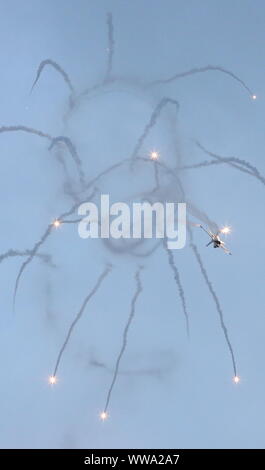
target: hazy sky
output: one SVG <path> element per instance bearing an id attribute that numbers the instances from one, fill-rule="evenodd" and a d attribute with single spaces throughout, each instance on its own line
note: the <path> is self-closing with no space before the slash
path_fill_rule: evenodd
<path id="1" fill-rule="evenodd" d="M 184 288 L 191 326 L 190 340 L 186 338 L 185 323 L 177 288 L 164 251 L 161 247 L 151 257 L 141 258 L 113 253 L 99 240 L 80 240 L 76 225 L 65 225 L 55 231 L 40 251 L 51 254 L 55 268 L 35 259 L 25 270 L 18 290 L 15 315 L 12 311 L 12 297 L 16 276 L 23 258 L 5 259 L 0 266 L 1 297 L 0 350 L 2 358 L 0 448 L 264 448 L 265 423 L 264 328 L 264 187 L 259 181 L 226 165 L 213 166 L 179 173 L 187 198 L 219 225 L 230 224 L 233 230 L 227 241 L 233 256 L 205 247 L 208 237 L 198 228 L 194 228 L 194 238 L 220 301 L 237 361 L 240 384 L 233 384 L 233 367 L 215 307 L 190 246 L 174 254 Z M 164 110 L 140 151 L 143 157 L 152 149 L 160 150 L 160 160 L 173 168 L 210 159 L 193 144 L 196 138 L 209 150 L 223 156 L 236 156 L 248 161 L 264 173 L 264 95 L 265 72 L 263 63 L 265 6 L 262 0 L 200 0 L 112 0 L 26 0 L 0 0 L 1 82 L 0 125 L 24 124 L 55 136 L 66 135 L 76 144 L 88 180 L 109 165 L 130 155 L 155 106 L 163 96 L 179 101 L 180 109 L 177 116 L 173 106 Z M 20 250 L 31 249 L 52 220 L 72 206 L 72 200 L 65 192 L 66 176 L 54 150 L 49 153 L 46 139 L 22 133 L 0 135 L 1 173 L 1 254 L 11 248 Z M 69 92 L 64 80 L 50 67 L 45 68 L 31 96 L 30 91 L 39 63 L 48 58 L 55 60 L 67 71 L 78 93 L 102 81 L 106 70 L 107 50 L 106 13 L 113 13 L 115 45 L 112 76 L 125 78 L 122 82 L 89 94 L 66 116 Z M 135 200 L 141 192 L 152 190 L 153 171 L 141 164 L 132 174 L 127 166 L 101 180 L 97 186 L 101 193 L 110 193 L 112 200 Z M 98 418 L 106 399 L 135 288 L 134 274 L 139 263 L 146 266 L 142 273 L 143 292 L 139 298 L 126 349 L 109 407 L 109 419 L 103 422 Z M 47 382 L 70 324 L 107 262 L 113 263 L 113 269 L 89 304 L 68 345 L 58 371 L 58 384 L 51 388 Z M 228 68 L 248 84 L 258 98 L 254 102 L 245 89 L 228 75 L 213 71 L 184 78 L 163 86 L 143 90 L 138 83 L 167 77 L 194 67 L 210 65 Z M 174 180 L 163 175 L 161 198 L 179 197 Z M 66 151 L 64 157 L 72 183 L 77 188 L 77 172 Z"/>

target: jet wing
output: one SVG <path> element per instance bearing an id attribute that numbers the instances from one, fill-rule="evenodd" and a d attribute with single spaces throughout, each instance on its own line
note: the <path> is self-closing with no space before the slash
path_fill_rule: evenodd
<path id="1" fill-rule="evenodd" d="M 201 224 L 200 227 L 201 228 L 212 238 L 215 236 L 211 233 L 211 232 L 206 230 Z"/>
<path id="2" fill-rule="evenodd" d="M 226 254 L 232 255 L 232 254 L 226 246 L 222 243 L 220 246 L 224 251 Z"/>

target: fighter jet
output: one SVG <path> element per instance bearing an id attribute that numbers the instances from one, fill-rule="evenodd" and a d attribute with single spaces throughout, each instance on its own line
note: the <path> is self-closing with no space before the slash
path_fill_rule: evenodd
<path id="1" fill-rule="evenodd" d="M 226 254 L 232 255 L 232 254 L 225 245 L 225 244 L 220 238 L 219 233 L 228 233 L 229 229 L 225 230 L 226 229 L 219 229 L 216 234 L 214 234 L 211 232 L 207 230 L 201 225 L 200 224 L 200 228 L 201 228 L 210 236 L 211 240 L 206 246 L 208 247 L 209 245 L 213 244 L 213 247 L 216 248 L 222 248 Z"/>

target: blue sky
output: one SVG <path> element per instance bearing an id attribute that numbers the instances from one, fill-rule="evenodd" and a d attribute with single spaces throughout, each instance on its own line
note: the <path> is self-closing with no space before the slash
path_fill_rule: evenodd
<path id="1" fill-rule="evenodd" d="M 117 255 L 106 249 L 100 240 L 80 240 L 76 225 L 63 226 L 52 234 L 42 251 L 51 254 L 55 269 L 36 259 L 29 265 L 22 278 L 17 297 L 16 312 L 12 313 L 12 293 L 21 258 L 4 260 L 0 266 L 1 297 L 0 348 L 2 358 L 0 448 L 264 448 L 264 327 L 264 186 L 254 178 L 223 164 L 179 173 L 188 199 L 218 224 L 233 226 L 227 242 L 234 256 L 205 247 L 207 236 L 194 228 L 194 238 L 220 301 L 235 353 L 241 382 L 237 387 L 232 381 L 233 369 L 214 304 L 189 246 L 174 254 L 181 276 L 190 317 L 191 337 L 187 340 L 180 300 L 164 251 L 160 249 L 151 257 L 140 260 L 145 266 L 142 274 L 143 290 L 110 404 L 108 421 L 100 422 L 99 415 L 103 408 L 135 288 L 134 275 L 139 259 L 128 255 Z M 265 5 L 262 1 L 153 0 L 127 1 L 39 0 L 2 2 L 0 24 L 1 56 L 0 125 L 23 124 L 57 135 L 68 135 L 75 144 L 89 179 L 108 165 L 130 155 L 155 106 L 163 96 L 180 102 L 179 114 L 167 107 L 140 151 L 144 156 L 153 148 L 160 150 L 160 160 L 171 166 L 196 163 L 208 158 L 193 144 L 196 138 L 209 150 L 223 156 L 235 156 L 247 160 L 264 173 L 264 92 L 265 74 L 263 61 Z M 45 140 L 21 132 L 0 135 L 1 171 L 1 254 L 10 248 L 23 250 L 32 247 L 52 220 L 71 206 L 73 201 L 64 192 L 65 176 L 61 166 Z M 113 13 L 115 44 L 113 75 L 125 77 L 123 84 L 114 84 L 107 93 L 96 93 L 84 99 L 64 121 L 69 93 L 60 76 L 47 66 L 31 96 L 29 92 L 40 61 L 51 57 L 67 71 L 78 93 L 102 80 L 106 69 L 107 45 L 106 13 Z M 152 176 L 148 168 L 140 166 L 132 175 L 126 167 L 99 182 L 99 191 L 111 194 L 113 200 L 133 200 L 138 194 L 151 188 Z M 114 264 L 113 270 L 88 306 L 67 347 L 58 374 L 58 384 L 51 388 L 47 382 L 70 323 L 108 261 Z M 139 89 L 137 78 L 148 81 L 207 64 L 223 66 L 242 78 L 258 97 L 254 102 L 243 88 L 229 76 L 216 72 L 195 75 L 149 90 Z M 77 185 L 76 170 L 66 152 L 67 167 L 73 183 Z M 164 178 L 165 194 L 177 194 L 172 180 Z M 96 367 L 95 362 L 103 363 L 106 367 Z"/>

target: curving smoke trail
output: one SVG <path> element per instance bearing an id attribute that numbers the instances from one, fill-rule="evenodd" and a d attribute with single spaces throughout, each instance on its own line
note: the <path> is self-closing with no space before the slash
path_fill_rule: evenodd
<path id="1" fill-rule="evenodd" d="M 51 233 L 51 232 L 54 227 L 54 223 L 53 223 L 48 225 L 48 226 L 41 237 L 39 241 L 35 243 L 34 247 L 30 250 L 28 250 L 30 254 L 26 261 L 21 265 L 20 269 L 16 278 L 15 286 L 13 296 L 13 311 L 15 306 L 16 297 L 21 277 L 25 269 L 35 257 L 37 254 L 39 249 L 45 242 Z M 70 209 L 59 216 L 57 220 L 61 223 L 66 223 L 68 222 L 63 219 L 73 214 L 76 210 L 81 202 L 82 201 L 78 201 Z M 96 193 L 96 188 L 88 198 L 87 197 L 85 202 L 92 199 Z"/>
<path id="2" fill-rule="evenodd" d="M 77 167 L 80 179 L 80 180 L 84 186 L 84 174 L 82 168 L 82 163 L 79 157 L 76 149 L 74 145 L 69 137 L 63 136 L 53 137 L 49 134 L 33 128 L 21 125 L 17 125 L 13 126 L 0 126 L 0 133 L 11 132 L 16 132 L 20 131 L 32 134 L 44 138 L 48 139 L 50 142 L 49 150 L 51 150 L 56 143 L 63 142 L 67 147 Z"/>
<path id="3" fill-rule="evenodd" d="M 192 229 L 188 228 L 191 240 L 190 245 L 192 249 L 198 263 L 200 267 L 202 274 L 215 303 L 217 311 L 219 316 L 221 327 L 223 331 L 228 348 L 230 352 L 233 366 L 234 376 L 237 377 L 237 369 L 235 357 L 233 349 L 228 333 L 227 327 L 226 327 L 223 314 L 219 300 L 210 280 L 209 279 L 207 272 L 204 266 L 196 245 L 194 244 L 191 230 Z"/>
<path id="4" fill-rule="evenodd" d="M 68 170 L 65 160 L 64 156 L 65 150 L 65 145 L 62 141 L 62 143 L 58 142 L 56 145 L 56 148 L 54 152 L 54 155 L 57 160 L 62 167 L 64 173 L 65 179 L 63 183 L 63 188 L 64 194 L 68 197 L 70 197 L 73 201 L 77 202 L 78 201 L 78 197 L 74 188 L 72 179 Z"/>
<path id="5" fill-rule="evenodd" d="M 69 182 L 70 178 L 70 176 L 68 172 L 67 166 L 65 162 L 64 155 L 65 145 L 62 141 L 61 146 L 59 141 L 58 143 L 57 141 L 56 150 L 54 153 L 54 154 L 58 161 L 61 165 L 64 171 L 67 182 Z M 49 145 L 52 146 L 52 143 Z"/>
<path id="6" fill-rule="evenodd" d="M 116 362 L 115 368 L 112 381 L 108 392 L 104 409 L 104 413 L 107 413 L 107 411 L 111 397 L 112 391 L 116 381 L 118 375 L 120 362 L 125 351 L 127 344 L 127 338 L 130 327 L 135 315 L 135 308 L 137 300 L 139 296 L 143 289 L 140 277 L 140 272 L 142 268 L 140 266 L 135 275 L 136 286 L 136 290 L 131 302 L 131 308 L 129 317 L 123 333 L 123 337 L 122 346 Z"/>
<path id="7" fill-rule="evenodd" d="M 196 145 L 205 153 L 214 158 L 221 163 L 222 162 L 226 163 L 234 162 L 246 167 L 252 172 L 257 175 L 261 175 L 260 174 L 256 167 L 251 164 L 245 160 L 237 158 L 238 157 L 222 157 L 218 155 L 215 153 L 211 152 L 204 147 L 200 142 L 196 141 L 195 140 Z"/>
<path id="8" fill-rule="evenodd" d="M 25 251 L 11 249 L 0 255 L 0 263 L 4 261 L 6 259 L 12 257 L 27 257 L 31 255 L 33 251 L 27 250 L 23 250 Z M 38 253 L 36 256 L 40 258 L 43 262 L 47 264 L 51 267 L 55 267 L 55 266 L 52 261 L 52 258 L 50 254 L 42 253 Z"/>
<path id="9" fill-rule="evenodd" d="M 172 270 L 177 287 L 178 287 L 179 295 L 181 301 L 182 307 L 184 313 L 186 324 L 186 328 L 188 338 L 190 334 L 189 318 L 184 291 L 181 281 L 179 272 L 175 263 L 173 254 L 172 250 L 169 249 L 167 245 L 167 238 L 165 238 L 164 241 L 163 245 L 168 257 L 168 259 L 169 265 Z"/>
<path id="10" fill-rule="evenodd" d="M 189 69 L 189 70 L 175 74 L 172 76 L 164 79 L 160 79 L 149 82 L 145 87 L 150 87 L 162 84 L 166 84 L 174 81 L 178 79 L 200 73 L 203 73 L 211 71 L 215 71 L 220 72 L 229 76 L 239 83 L 248 93 L 252 98 L 254 95 L 252 91 L 243 80 L 232 72 L 220 66 L 207 65 L 207 66 Z"/>
<path id="11" fill-rule="evenodd" d="M 94 287 L 86 297 L 79 311 L 70 326 L 64 342 L 59 352 L 56 362 L 54 370 L 53 377 L 56 377 L 57 371 L 64 351 L 69 341 L 74 328 L 78 322 L 81 318 L 87 304 L 90 300 L 96 293 L 99 289 L 103 281 L 112 269 L 111 265 L 107 265 L 107 266 L 103 272 L 98 279 Z"/>
<path id="12" fill-rule="evenodd" d="M 192 164 L 179 167 L 178 166 L 178 170 L 190 170 L 195 169 L 222 164 L 230 164 L 230 166 L 240 171 L 258 179 L 259 180 L 264 184 L 265 184 L 265 178 L 261 176 L 259 176 L 255 174 L 251 171 L 235 163 L 232 163 L 232 161 L 229 157 L 225 159 L 223 157 L 222 160 L 215 160 L 207 161 L 207 160 L 200 162 L 196 164 Z"/>
<path id="13" fill-rule="evenodd" d="M 257 168 L 251 164 L 247 161 L 239 158 L 237 157 L 223 157 L 216 154 L 207 150 L 204 146 L 197 141 L 196 140 L 196 144 L 202 151 L 215 159 L 214 161 L 217 162 L 222 163 L 226 163 L 231 166 L 236 168 L 241 171 L 249 174 L 253 176 L 259 180 L 265 185 L 265 177 L 262 176 Z M 200 166 L 206 166 L 201 164 Z M 246 168 L 241 168 L 244 167 Z"/>
<path id="14" fill-rule="evenodd" d="M 178 112 L 179 108 L 179 104 L 176 100 L 169 98 L 164 97 L 160 101 L 156 106 L 154 110 L 151 115 L 150 119 L 143 132 L 139 138 L 136 144 L 131 156 L 132 160 L 134 160 L 138 155 L 139 151 L 141 148 L 144 142 L 150 131 L 156 123 L 158 118 L 159 118 L 161 112 L 166 105 L 169 104 L 176 106 Z"/>
<path id="15" fill-rule="evenodd" d="M 181 166 L 178 167 L 178 170 L 184 170 L 193 169 L 210 166 L 215 165 L 217 165 L 226 163 L 228 162 L 216 160 L 204 160 L 204 161 L 194 164 L 185 165 Z M 248 173 L 250 174 L 254 174 L 253 173 L 247 170 L 244 170 Z M 235 167 L 239 167 L 240 170 L 242 167 L 235 165 Z"/>
<path id="16" fill-rule="evenodd" d="M 14 312 L 17 292 L 19 286 L 19 282 L 22 275 L 26 267 L 33 259 L 36 255 L 39 248 L 43 245 L 45 241 L 48 237 L 49 236 L 52 229 L 52 225 L 49 225 L 48 227 L 41 238 L 35 245 L 31 251 L 30 249 L 30 254 L 26 261 L 23 263 L 19 271 L 16 279 L 14 291 L 13 296 L 13 310 Z"/>
<path id="17" fill-rule="evenodd" d="M 15 132 L 20 131 L 28 133 L 34 134 L 52 141 L 52 136 L 47 133 L 43 133 L 42 131 L 36 129 L 21 125 L 17 125 L 13 126 L 1 126 L 0 129 L 0 133 L 9 132 Z"/>
<path id="18" fill-rule="evenodd" d="M 55 268 L 56 266 L 52 261 L 52 256 L 50 254 L 44 253 L 39 253 L 38 252 L 37 257 L 45 263 L 50 267 Z M 25 253 L 25 257 L 26 256 L 30 255 L 30 253 L 27 249 L 24 253 Z"/>
<path id="19" fill-rule="evenodd" d="M 147 377 L 147 376 L 156 378 L 160 379 L 169 374 L 174 369 L 175 363 L 172 358 L 164 362 L 163 360 L 160 365 L 141 368 L 127 369 L 122 369 L 124 370 L 119 369 L 119 376 L 123 375 L 126 376 L 142 376 Z M 106 371 L 109 374 L 113 375 L 114 370 L 105 363 L 96 359 L 92 357 L 89 362 L 89 365 L 95 368 L 102 369 Z"/>
<path id="20" fill-rule="evenodd" d="M 30 94 L 32 92 L 39 79 L 42 72 L 44 68 L 48 65 L 52 66 L 63 78 L 69 89 L 71 93 L 74 93 L 74 88 L 70 79 L 68 75 L 64 70 L 58 63 L 51 59 L 46 59 L 41 62 L 38 68 L 35 80 L 31 88 Z"/>
<path id="21" fill-rule="evenodd" d="M 107 19 L 108 37 L 108 46 L 107 50 L 108 54 L 107 67 L 106 74 L 104 80 L 104 84 L 110 81 L 113 64 L 114 48 L 115 43 L 114 38 L 114 30 L 112 18 L 112 13 L 109 12 L 107 15 Z"/>
<path id="22" fill-rule="evenodd" d="M 85 176 L 82 167 L 82 163 L 80 158 L 74 145 L 70 139 L 69 137 L 63 136 L 59 136 L 54 138 L 53 138 L 51 143 L 49 147 L 49 150 L 53 150 L 52 149 L 57 143 L 61 143 L 62 142 L 65 144 L 69 151 L 73 159 L 76 164 L 78 170 L 80 182 L 84 188 L 85 183 Z"/>

